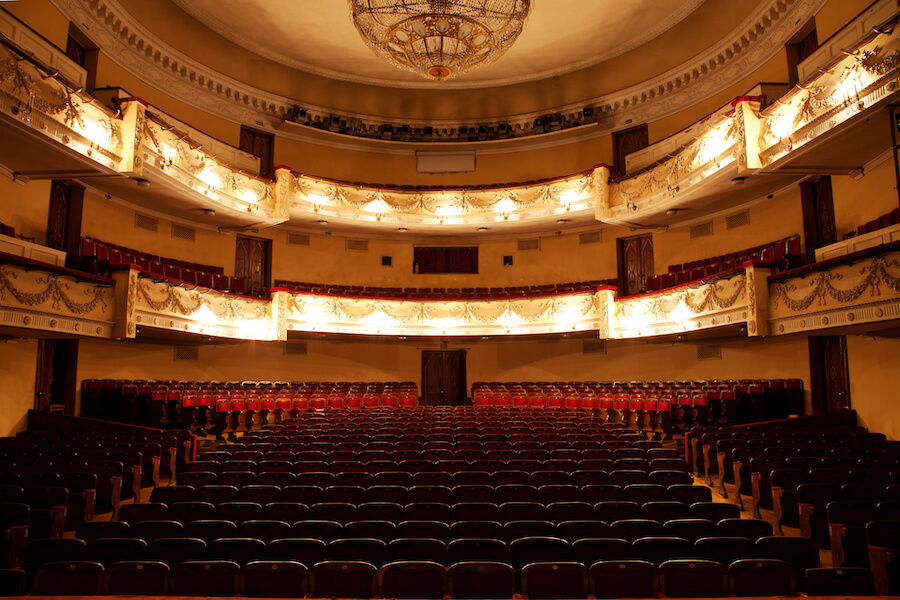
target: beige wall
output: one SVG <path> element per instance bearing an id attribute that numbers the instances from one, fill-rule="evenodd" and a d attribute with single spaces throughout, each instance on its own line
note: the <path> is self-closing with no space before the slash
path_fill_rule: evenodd
<path id="1" fill-rule="evenodd" d="M 666 273 L 669 265 L 677 264 L 737 251 L 774 241 L 796 234 L 802 234 L 802 216 L 799 197 L 799 191 L 795 189 L 771 199 L 752 206 L 748 209 L 750 214 L 750 224 L 739 228 L 728 230 L 726 224 L 726 214 L 712 219 L 713 235 L 690 240 L 690 227 L 679 227 L 664 233 L 654 233 L 655 270 L 658 274 Z"/>
<path id="2" fill-rule="evenodd" d="M 857 231 L 857 227 L 895 209 L 899 206 L 895 171 L 893 160 L 889 158 L 857 180 L 844 176 L 831 177 L 834 200 L 836 233 L 838 241 L 848 233 Z"/>
<path id="3" fill-rule="evenodd" d="M 25 23 L 51 43 L 62 50 L 66 50 L 69 28 L 69 21 L 58 11 L 50 0 L 21 0 L 23 1 L 5 2 L 0 6 L 0 10 L 5 10 Z"/>
<path id="4" fill-rule="evenodd" d="M 820 45 L 837 32 L 872 4 L 872 0 L 829 0 L 817 14 L 815 18 L 818 41 Z"/>
<path id="5" fill-rule="evenodd" d="M 850 385 L 851 407 L 857 411 L 860 423 L 872 431 L 883 433 L 890 439 L 900 440 L 900 396 L 897 391 L 900 387 L 900 374 L 897 357 L 900 356 L 900 340 L 893 338 L 862 336 L 847 336 L 848 362 Z"/>
<path id="6" fill-rule="evenodd" d="M 24 236 L 33 238 L 36 243 L 42 244 L 46 241 L 51 181 L 33 180 L 23 186 L 16 183 L 4 176 L 0 176 L 0 221 L 15 228 L 15 232 Z"/>
<path id="7" fill-rule="evenodd" d="M 0 341 L 0 365 L 2 365 L 2 386 L 0 386 L 0 436 L 11 436 L 26 428 L 27 410 L 34 408 L 35 383 L 38 339 L 7 339 Z"/>
<path id="8" fill-rule="evenodd" d="M 220 233 L 216 230 L 196 228 L 195 242 L 172 237 L 172 222 L 160 217 L 158 230 L 154 232 L 134 226 L 136 209 L 96 195 L 89 191 L 85 193 L 82 229 L 82 235 L 129 248 L 154 254 L 164 257 L 217 266 L 222 266 L 227 274 L 233 274 L 235 250 L 235 235 L 231 233 Z"/>

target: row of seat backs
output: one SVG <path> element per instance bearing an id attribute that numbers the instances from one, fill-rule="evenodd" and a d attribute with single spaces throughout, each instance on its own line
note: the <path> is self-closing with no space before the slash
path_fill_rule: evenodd
<path id="1" fill-rule="evenodd" d="M 776 559 L 743 559 L 726 566 L 710 560 L 674 559 L 657 566 L 648 561 L 632 560 L 599 561 L 589 567 L 575 562 L 537 562 L 516 571 L 508 564 L 486 561 L 456 563 L 449 568 L 427 561 L 398 561 L 379 567 L 360 561 L 325 561 L 309 567 L 294 561 L 255 561 L 242 566 L 230 561 L 192 561 L 170 568 L 163 563 L 149 561 L 119 562 L 107 567 L 91 562 L 62 561 L 45 565 L 38 571 L 32 592 L 36 595 L 57 595 L 82 594 L 212 596 L 289 597 L 416 598 L 439 600 L 449 594 L 452 598 L 471 599 L 512 597 L 518 592 L 537 599 L 594 597 L 599 598 L 655 597 L 659 591 L 667 597 L 764 596 L 791 596 L 797 592 L 797 579 L 792 565 Z M 873 594 L 872 575 L 865 571 L 815 568 L 803 573 L 809 595 Z"/>

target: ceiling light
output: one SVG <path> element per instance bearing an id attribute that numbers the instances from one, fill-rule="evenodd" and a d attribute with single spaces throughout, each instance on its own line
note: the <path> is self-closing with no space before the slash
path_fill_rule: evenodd
<path id="1" fill-rule="evenodd" d="M 407 232 L 408 230 L 408 228 L 404 227 L 399 227 L 397 230 L 397 231 L 402 232 Z"/>
<path id="2" fill-rule="evenodd" d="M 531 0 L 350 0 L 352 22 L 367 45 L 390 64 L 437 81 L 449 79 L 480 65 L 485 65 L 495 60 L 509 48 L 521 32 L 531 8 Z"/>
<path id="3" fill-rule="evenodd" d="M 669 216 L 676 215 L 679 211 L 679 209 L 675 208 L 671 208 L 666 211 L 666 215 L 671 215 Z"/>
<path id="4" fill-rule="evenodd" d="M 326 220 L 316 220 L 317 224 L 324 225 L 328 224 L 328 221 Z"/>
<path id="5" fill-rule="evenodd" d="M 558 219 L 557 222 L 558 225 L 563 225 L 567 223 L 569 221 L 565 219 Z"/>
<path id="6" fill-rule="evenodd" d="M 488 231 L 488 228 L 486 227 L 478 227 L 476 231 L 480 232 L 484 232 Z"/>

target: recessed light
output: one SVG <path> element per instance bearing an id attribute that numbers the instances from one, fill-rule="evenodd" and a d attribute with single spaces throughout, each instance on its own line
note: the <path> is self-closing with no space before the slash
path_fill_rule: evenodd
<path id="1" fill-rule="evenodd" d="M 408 228 L 403 227 L 399 227 L 397 230 L 400 232 L 407 232 L 408 230 Z"/>
<path id="2" fill-rule="evenodd" d="M 489 230 L 487 227 L 478 227 L 476 231 L 481 232 L 485 232 Z"/>
<path id="3" fill-rule="evenodd" d="M 566 219 L 561 219 L 557 220 L 557 222 L 558 225 L 563 225 L 567 223 L 569 221 Z"/>
<path id="4" fill-rule="evenodd" d="M 329 223 L 328 222 L 327 220 L 317 220 L 316 222 L 321 225 L 325 225 Z"/>
<path id="5" fill-rule="evenodd" d="M 216 213 L 215 210 L 207 208 L 203 209 L 202 209 L 204 214 L 208 216 L 215 216 Z"/>

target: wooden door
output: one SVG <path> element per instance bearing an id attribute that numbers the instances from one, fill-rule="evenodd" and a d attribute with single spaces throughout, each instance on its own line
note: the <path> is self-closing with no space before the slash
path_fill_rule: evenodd
<path id="1" fill-rule="evenodd" d="M 848 410 L 852 407 L 850 393 L 846 341 L 846 336 L 810 336 L 808 340 L 810 351 L 811 390 L 812 410 L 813 414 L 820 414 Z"/>
<path id="2" fill-rule="evenodd" d="M 823 355 L 825 382 L 826 404 L 828 412 L 836 412 L 851 409 L 846 342 L 846 336 L 824 336 L 823 341 Z"/>
<path id="3" fill-rule="evenodd" d="M 619 175 L 625 175 L 627 171 L 626 166 L 626 156 L 631 153 L 649 146 L 649 139 L 648 128 L 646 123 L 638 126 L 614 133 L 614 174 Z"/>
<path id="4" fill-rule="evenodd" d="M 654 274 L 654 262 L 652 238 L 651 234 L 620 239 L 618 248 L 619 262 L 619 283 L 621 296 L 628 296 L 642 293 L 646 291 L 646 281 L 648 277 Z"/>
<path id="5" fill-rule="evenodd" d="M 34 410 L 61 412 L 68 415 L 75 415 L 75 404 L 77 377 L 78 340 L 48 339 L 39 339 L 38 345 L 35 386 Z"/>
<path id="6" fill-rule="evenodd" d="M 806 262 L 815 262 L 815 249 L 835 243 L 837 239 L 831 178 L 827 176 L 822 176 L 810 182 L 805 182 L 800 185 L 804 228 L 804 236 L 806 240 Z"/>
<path id="7" fill-rule="evenodd" d="M 270 134 L 242 126 L 240 131 L 239 146 L 240 150 L 247 152 L 256 156 L 260 159 L 260 175 L 267 176 L 273 176 L 273 154 L 274 136 Z"/>
<path id="8" fill-rule="evenodd" d="M 422 403 L 426 405 L 463 405 L 466 395 L 466 383 L 465 350 L 456 351 L 422 351 Z"/>
<path id="9" fill-rule="evenodd" d="M 249 281 L 248 290 L 251 295 L 266 295 L 270 286 L 270 240 L 266 239 L 238 235 L 236 243 L 235 277 L 244 278 Z"/>

